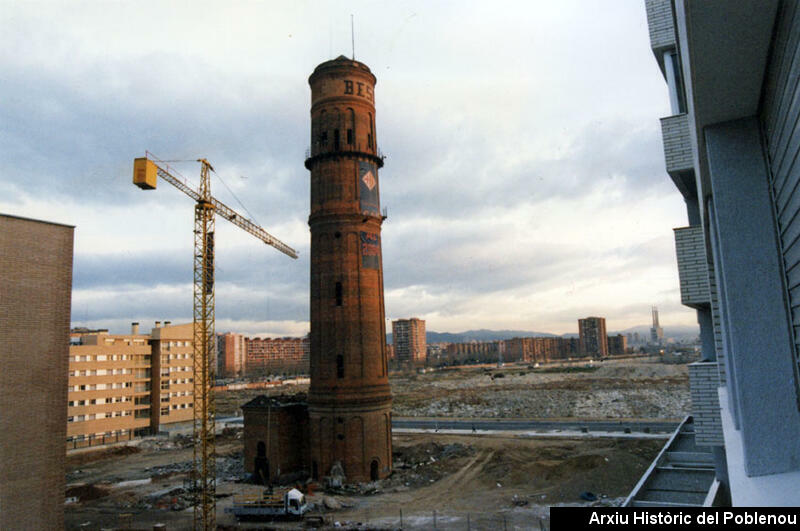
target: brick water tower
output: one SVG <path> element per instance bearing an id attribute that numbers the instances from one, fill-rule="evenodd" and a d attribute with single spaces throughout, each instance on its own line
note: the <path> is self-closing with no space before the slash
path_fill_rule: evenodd
<path id="1" fill-rule="evenodd" d="M 347 483 L 385 478 L 391 471 L 391 394 L 388 381 L 381 245 L 380 235 L 383 218 L 380 208 L 378 170 L 383 164 L 376 142 L 374 94 L 375 77 L 364 63 L 341 56 L 319 65 L 309 78 L 312 96 L 311 117 L 311 147 L 305 165 L 311 172 L 311 210 L 309 221 L 311 236 L 310 308 L 310 359 L 311 381 L 308 399 L 310 430 L 311 473 L 314 478 L 344 474 Z"/>

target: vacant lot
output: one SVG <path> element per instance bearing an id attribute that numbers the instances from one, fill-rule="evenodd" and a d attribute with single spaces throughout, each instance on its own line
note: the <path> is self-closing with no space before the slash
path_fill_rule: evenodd
<path id="1" fill-rule="evenodd" d="M 319 488 L 308 498 L 330 523 L 338 522 L 347 527 L 398 528 L 402 514 L 404 528 L 431 529 L 465 529 L 468 523 L 474 528 L 538 529 L 538 521 L 548 522 L 551 504 L 620 504 L 663 445 L 664 440 L 537 438 L 507 435 L 393 434 L 394 472 L 389 479 L 342 491 L 322 492 Z M 640 360 L 603 362 L 592 367 L 535 369 L 525 366 L 465 368 L 421 374 L 396 374 L 391 376 L 395 416 L 498 418 L 680 418 L 689 411 L 687 367 Z M 67 495 L 78 499 L 65 507 L 68 529 L 130 528 L 149 529 L 157 522 L 167 523 L 169 529 L 190 529 L 193 521 L 183 481 L 188 477 L 193 453 L 188 437 L 138 441 L 138 445 L 68 455 Z M 234 494 L 260 492 L 260 487 L 246 483 L 243 469 L 241 431 L 230 429 L 217 439 L 218 521 L 221 525 L 246 527 L 224 513 Z M 219 415 L 235 415 L 240 405 L 264 391 L 236 391 L 217 394 Z M 269 524 L 273 528 L 295 528 L 298 524 Z M 296 386 L 291 391 L 307 391 L 307 386 Z M 288 392 L 278 387 L 273 394 Z"/>
<path id="2" fill-rule="evenodd" d="M 498 368 L 466 368 L 421 374 L 397 375 L 391 380 L 394 397 L 393 411 L 396 416 L 503 418 L 517 417 L 530 418 L 683 418 L 690 409 L 687 366 L 663 364 L 645 359 L 610 361 L 595 364 L 590 367 L 533 369 L 522 366 Z"/>

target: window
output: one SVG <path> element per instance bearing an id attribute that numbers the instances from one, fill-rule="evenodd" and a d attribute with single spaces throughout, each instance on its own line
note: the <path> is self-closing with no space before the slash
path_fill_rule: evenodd
<path id="1" fill-rule="evenodd" d="M 169 408 L 168 406 L 166 407 L 162 407 L 160 410 L 160 414 L 163 416 L 168 416 L 169 414 Z"/>
<path id="2" fill-rule="evenodd" d="M 343 298 L 342 282 L 336 282 L 335 286 L 335 290 L 336 306 L 342 306 Z"/>
<path id="3" fill-rule="evenodd" d="M 347 144 L 352 145 L 354 144 L 354 138 L 353 129 L 348 128 L 346 133 L 347 135 Z"/>
<path id="4" fill-rule="evenodd" d="M 334 132 L 334 149 L 339 149 L 340 145 L 340 138 L 339 129 L 335 129 Z"/>
<path id="5" fill-rule="evenodd" d="M 322 131 L 319 136 L 319 141 L 322 146 L 327 145 L 328 138 L 327 131 Z"/>
<path id="6" fill-rule="evenodd" d="M 336 359 L 337 377 L 340 378 L 344 378 L 344 369 L 343 356 L 341 355 L 337 355 Z"/>

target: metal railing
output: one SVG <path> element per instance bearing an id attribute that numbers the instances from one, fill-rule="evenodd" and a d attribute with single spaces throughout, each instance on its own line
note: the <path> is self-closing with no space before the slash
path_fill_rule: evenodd
<path id="1" fill-rule="evenodd" d="M 383 159 L 387 157 L 378 146 L 371 145 L 365 145 L 361 143 L 331 142 L 323 143 L 317 142 L 305 150 L 305 158 L 308 159 L 322 154 L 343 153 L 365 153 Z"/>

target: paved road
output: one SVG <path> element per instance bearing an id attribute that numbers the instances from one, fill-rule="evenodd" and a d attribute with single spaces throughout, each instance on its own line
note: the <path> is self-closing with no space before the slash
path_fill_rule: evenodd
<path id="1" fill-rule="evenodd" d="M 393 428 L 419 429 L 473 430 L 490 431 L 554 431 L 589 432 L 650 433 L 672 433 L 678 428 L 679 422 L 659 421 L 571 420 L 555 420 L 551 421 L 535 420 L 479 420 L 419 419 L 407 418 L 393 418 L 392 424 Z M 228 417 L 216 419 L 217 426 L 223 426 L 227 424 L 242 424 L 242 417 Z"/>
<path id="2" fill-rule="evenodd" d="M 680 424 L 676 422 L 654 421 L 571 420 L 546 421 L 538 420 L 479 420 L 473 421 L 465 420 L 429 419 L 395 418 L 392 422 L 393 428 L 424 429 L 445 429 L 495 431 L 549 431 L 553 430 L 587 432 L 653 433 L 672 433 Z"/>

